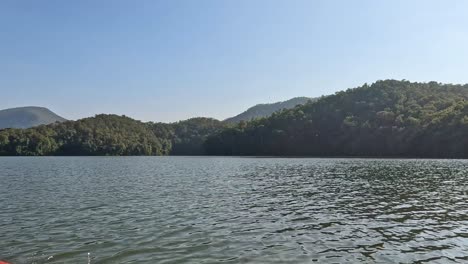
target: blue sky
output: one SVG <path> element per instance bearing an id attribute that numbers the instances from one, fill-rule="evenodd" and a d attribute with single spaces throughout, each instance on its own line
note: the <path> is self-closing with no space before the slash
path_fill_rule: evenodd
<path id="1" fill-rule="evenodd" d="M 298 96 L 319 96 L 383 79 L 405 79 L 413 81 L 436 81 L 450 83 L 468 83 L 468 1 L 392 0 L 385 1 L 309 0 L 154 0 L 124 1 L 118 0 L 42 1 L 2 0 L 0 4 L 0 109 L 28 105 L 45 106 L 67 118 L 74 119 L 105 113 L 124 114 L 145 121 L 174 121 L 197 116 L 207 116 L 221 119 L 238 114 L 254 104 L 279 101 Z"/>

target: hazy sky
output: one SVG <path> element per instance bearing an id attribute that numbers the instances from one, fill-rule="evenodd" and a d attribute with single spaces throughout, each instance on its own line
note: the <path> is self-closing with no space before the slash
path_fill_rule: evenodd
<path id="1" fill-rule="evenodd" d="M 379 1 L 248 0 L 148 0 L 128 1 L 112 0 L 42 1 L 2 0 L 0 6 L 0 109 L 28 105 L 44 106 L 67 118 L 75 119 L 102 113 L 125 114 L 140 120 L 173 121 L 196 116 L 208 116 L 222 119 L 236 114 L 257 103 L 274 102 L 298 96 L 314 97 L 357 86 L 380 79 L 407 79 L 413 81 L 434 81 L 454 83 L 468 83 L 468 1 L 391 0 Z"/>

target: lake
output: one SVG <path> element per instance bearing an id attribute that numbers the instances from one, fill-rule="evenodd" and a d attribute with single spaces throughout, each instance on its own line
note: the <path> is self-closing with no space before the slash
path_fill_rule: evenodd
<path id="1" fill-rule="evenodd" d="M 88 263 L 88 251 L 91 263 L 354 263 L 397 263 L 402 262 L 463 263 L 468 261 L 468 161 L 460 160 L 328 159 L 296 158 L 163 157 L 3 157 L 0 161 L 0 258 L 15 263 Z"/>

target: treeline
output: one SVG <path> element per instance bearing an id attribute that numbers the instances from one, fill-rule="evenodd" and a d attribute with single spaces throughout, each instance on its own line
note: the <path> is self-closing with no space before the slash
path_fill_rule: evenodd
<path id="1" fill-rule="evenodd" d="M 170 149 L 168 153 L 170 155 L 202 155 L 206 154 L 204 144 L 208 136 L 221 132 L 224 129 L 228 127 L 228 125 L 216 119 L 199 117 L 200 118 L 192 118 L 187 120 L 169 124 L 161 123 L 148 123 L 148 125 L 156 136 L 156 137 L 170 140 Z"/>
<path id="2" fill-rule="evenodd" d="M 220 133 L 210 136 L 205 143 L 206 153 L 212 155 L 258 155 L 319 156 L 428 157 L 468 157 L 468 105 L 466 101 L 468 97 L 468 85 L 439 84 L 435 82 L 423 83 L 414 83 L 406 81 L 385 80 L 334 94 L 305 105 L 275 113 L 271 117 L 240 124 L 236 127 L 225 129 Z"/>
<path id="3" fill-rule="evenodd" d="M 0 155 L 272 155 L 295 156 L 347 156 L 468 158 L 468 85 L 441 84 L 436 82 L 422 83 L 414 83 L 406 81 L 386 80 L 340 92 L 291 109 L 275 112 L 272 116 L 232 125 L 211 118 L 195 118 L 170 124 L 148 122 L 144 123 L 124 116 L 108 115 L 98 115 L 94 117 L 25 129 L 10 129 L 0 130 Z"/>
<path id="4" fill-rule="evenodd" d="M 155 123 L 144 123 L 124 116 L 110 115 L 97 115 L 97 116 L 76 121 L 69 121 L 25 129 L 5 129 L 0 131 L 0 155 L 20 155 L 31 156 L 54 155 L 200 155 L 204 154 L 203 144 L 207 136 L 215 133 L 224 128 L 224 124 L 218 120 L 207 118 L 195 118 L 171 124 Z"/>

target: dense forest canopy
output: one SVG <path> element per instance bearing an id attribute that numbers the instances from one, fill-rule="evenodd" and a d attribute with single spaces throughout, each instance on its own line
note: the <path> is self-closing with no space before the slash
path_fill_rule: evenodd
<path id="1" fill-rule="evenodd" d="M 204 143 L 207 137 L 218 132 L 227 127 L 226 124 L 216 119 L 199 117 L 200 118 L 192 118 L 187 120 L 169 124 L 159 123 L 149 123 L 150 128 L 158 138 L 164 138 L 170 140 L 171 146 L 169 153 L 171 155 L 201 155 L 205 154 Z"/>
<path id="2" fill-rule="evenodd" d="M 207 118 L 195 118 L 171 124 L 155 123 L 144 123 L 124 116 L 110 115 L 97 115 L 97 116 L 76 121 L 69 121 L 25 129 L 6 129 L 0 131 L 0 155 L 31 155 L 35 156 L 46 155 L 199 155 L 204 154 L 203 144 L 207 136 L 215 133 L 226 126 L 218 120 Z"/>
<path id="3" fill-rule="evenodd" d="M 213 155 L 295 155 L 318 156 L 409 156 L 432 157 L 468 157 L 468 141 L 466 137 L 468 130 L 468 114 L 467 110 L 468 86 L 434 83 L 414 83 L 407 81 L 385 80 L 334 94 L 320 99 L 316 102 L 275 113 L 270 117 L 241 124 L 236 127 L 227 129 L 215 135 L 210 136 L 205 144 L 207 153 Z"/>
<path id="4" fill-rule="evenodd" d="M 355 156 L 450 157 L 468 157 L 468 102 L 468 85 L 441 84 L 436 82 L 422 83 L 415 83 L 407 81 L 385 80 L 340 92 L 293 108 L 279 111 L 268 117 L 232 124 L 209 118 L 196 118 L 169 124 L 148 122 L 144 123 L 124 116 L 108 115 L 100 115 L 79 120 L 40 126 L 28 129 L 8 129 L 0 130 L 0 155 L 216 155 L 258 155 Z"/>
<path id="5" fill-rule="evenodd" d="M 146 124 L 129 118 L 113 115 L 97 115 L 96 117 L 83 119 L 76 121 L 69 121 L 36 127 L 28 129 L 9 129 L 3 130 L 0 134 L 0 150 L 2 154 L 25 155 L 161 155 L 168 154 L 170 149 L 170 142 L 166 139 L 156 137 L 156 136 Z"/>

